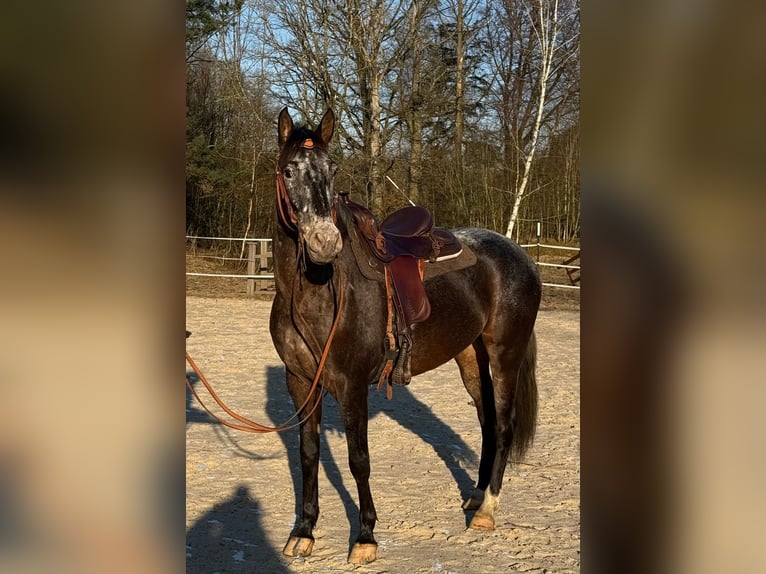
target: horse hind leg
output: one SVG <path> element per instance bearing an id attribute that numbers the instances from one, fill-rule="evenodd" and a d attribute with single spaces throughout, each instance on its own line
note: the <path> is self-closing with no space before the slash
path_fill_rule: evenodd
<path id="1" fill-rule="evenodd" d="M 471 528 L 482 530 L 493 530 L 495 525 L 494 514 L 497 508 L 505 470 L 510 454 L 516 460 L 520 460 L 531 443 L 534 436 L 537 413 L 537 391 L 535 374 L 536 352 L 536 342 L 533 333 L 524 346 L 518 345 L 513 348 L 503 348 L 498 345 L 490 344 L 487 349 L 493 374 L 493 391 L 495 412 L 494 431 L 496 448 L 490 474 L 489 482 L 480 505 L 470 523 Z"/>
<path id="2" fill-rule="evenodd" d="M 489 367 L 489 356 L 482 340 L 478 338 L 472 346 L 467 348 L 455 357 L 465 387 L 474 402 L 482 433 L 481 452 L 477 482 L 472 492 L 464 502 L 462 508 L 466 510 L 475 510 L 479 508 L 484 500 L 486 488 L 489 484 L 496 451 L 495 421 L 496 417 L 492 383 Z"/>

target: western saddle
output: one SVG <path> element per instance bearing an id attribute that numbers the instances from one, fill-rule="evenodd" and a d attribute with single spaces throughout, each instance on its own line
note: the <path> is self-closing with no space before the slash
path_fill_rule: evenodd
<path id="1" fill-rule="evenodd" d="M 461 255 L 463 248 L 458 239 L 446 229 L 435 227 L 430 210 L 417 206 L 404 207 L 392 213 L 380 223 L 369 209 L 350 200 L 347 194 L 341 194 L 342 202 L 352 214 L 354 225 L 349 231 L 357 262 L 365 276 L 371 278 L 370 267 L 375 277 L 385 281 L 388 307 L 386 360 L 380 375 L 378 388 L 387 380 L 389 398 L 391 394 L 391 384 L 406 385 L 411 381 L 410 356 L 412 345 L 411 331 L 414 325 L 429 318 L 431 307 L 423 283 L 425 261 L 433 262 L 449 260 Z"/>

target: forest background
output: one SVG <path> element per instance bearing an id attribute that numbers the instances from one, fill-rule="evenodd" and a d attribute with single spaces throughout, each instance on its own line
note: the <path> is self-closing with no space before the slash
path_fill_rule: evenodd
<path id="1" fill-rule="evenodd" d="M 273 220 L 274 166 L 276 151 L 276 115 L 286 105 L 298 121 L 317 122 L 326 108 L 332 106 L 338 119 L 332 152 L 339 165 L 335 189 L 348 192 L 382 216 L 407 203 L 407 198 L 432 210 L 437 224 L 447 227 L 473 225 L 493 229 L 522 242 L 536 235 L 538 221 L 542 236 L 551 242 L 580 243 L 579 127 L 579 3 L 566 0 L 186 0 L 186 234 L 225 237 L 270 237 Z"/>

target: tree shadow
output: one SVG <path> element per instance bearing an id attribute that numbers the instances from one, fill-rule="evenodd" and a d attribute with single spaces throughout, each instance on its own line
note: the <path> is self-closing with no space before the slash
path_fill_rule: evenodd
<path id="1" fill-rule="evenodd" d="M 199 518 L 186 534 L 186 574 L 209 574 L 213 572 L 252 572 L 268 574 L 287 574 L 289 571 L 266 537 L 261 526 L 259 502 L 250 493 L 246 486 L 240 484 L 226 501 L 216 505 L 209 511 Z"/>
<path id="2" fill-rule="evenodd" d="M 430 445 L 449 470 L 463 498 L 467 498 L 473 487 L 474 481 L 462 465 L 466 464 L 477 465 L 478 458 L 476 454 L 453 429 L 433 413 L 432 409 L 415 397 L 408 387 L 396 387 L 393 400 L 386 400 L 385 393 L 376 391 L 373 385 L 368 398 L 369 420 L 383 413 Z M 328 433 L 345 433 L 338 403 L 331 395 L 325 393 L 320 440 L 320 462 L 328 479 L 340 496 L 351 528 L 348 545 L 352 545 L 358 534 L 359 511 L 356 499 L 344 484 L 342 473 L 327 444 Z M 267 381 L 267 399 L 266 412 L 274 424 L 281 423 L 294 413 L 293 403 L 286 386 L 284 367 L 269 366 L 266 371 Z M 295 492 L 295 513 L 297 518 L 301 514 L 302 481 L 298 429 L 292 429 L 279 434 L 288 455 L 288 462 Z M 371 435 L 370 444 L 386 438 Z M 373 477 L 375 472 L 375 459 L 371 463 Z"/>

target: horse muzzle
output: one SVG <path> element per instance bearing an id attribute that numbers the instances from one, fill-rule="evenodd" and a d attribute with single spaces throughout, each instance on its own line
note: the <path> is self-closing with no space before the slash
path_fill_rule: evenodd
<path id="1" fill-rule="evenodd" d="M 311 261 L 317 264 L 326 264 L 332 262 L 340 252 L 343 246 L 341 234 L 337 228 L 331 220 L 323 220 L 309 226 L 305 226 L 303 233 L 308 254 Z"/>

